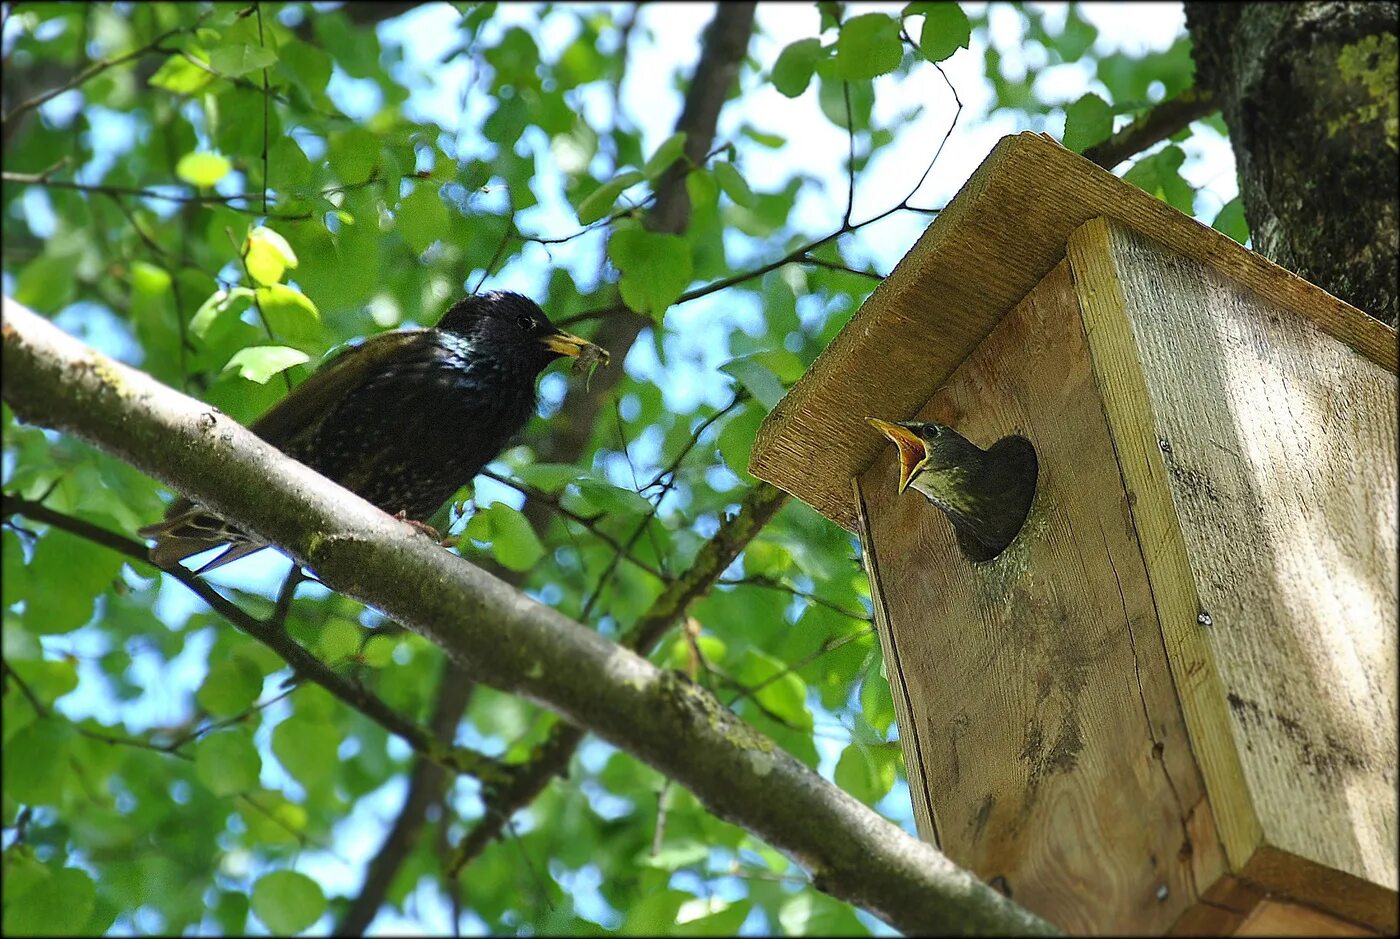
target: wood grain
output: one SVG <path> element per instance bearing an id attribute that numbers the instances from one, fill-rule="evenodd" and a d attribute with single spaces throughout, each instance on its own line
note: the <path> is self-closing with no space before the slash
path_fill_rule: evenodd
<path id="1" fill-rule="evenodd" d="M 1397 826 L 1396 773 L 1397 446 L 1395 364 L 1381 364 L 1335 341 L 1321 325 L 1223 277 L 1215 268 L 1168 250 L 1123 227 L 1097 219 L 1069 237 L 1069 255 L 1123 473 L 1136 497 L 1133 509 L 1177 684 L 1231 865 L 1267 890 L 1306 900 L 1384 930 L 1395 929 Z"/>
<path id="2" fill-rule="evenodd" d="M 1004 877 L 1014 899 L 1073 933 L 1162 933 L 1197 901 L 1198 881 L 1208 886 L 1224 874 L 1224 854 L 1204 810 L 1204 788 L 1173 687 L 1167 655 L 1089 356 L 1068 266 L 1063 262 L 1015 308 L 920 411 L 920 416 L 952 425 L 984 448 L 1010 432 L 1024 435 L 1037 447 L 1041 477 L 1028 525 L 1002 556 L 980 565 L 962 556 L 947 520 L 916 491 L 899 495 L 893 447 L 887 448 L 857 483 L 867 511 L 866 552 L 876 576 L 878 628 L 888 632 L 887 672 L 909 716 L 900 715 L 907 764 L 927 775 L 914 804 L 932 793 L 930 814 L 943 852 L 986 879 Z"/>
<path id="3" fill-rule="evenodd" d="M 1397 353 L 1395 331 L 1040 135 L 1026 133 L 1003 139 L 934 222 L 763 423 L 752 451 L 750 472 L 801 498 L 850 531 L 858 525 L 848 482 L 863 473 L 886 443 L 864 420 L 865 416 L 908 417 L 927 400 L 1011 308 L 1064 257 L 1068 235 L 1088 219 L 1101 216 L 1116 219 L 1249 288 L 1394 371 Z"/>

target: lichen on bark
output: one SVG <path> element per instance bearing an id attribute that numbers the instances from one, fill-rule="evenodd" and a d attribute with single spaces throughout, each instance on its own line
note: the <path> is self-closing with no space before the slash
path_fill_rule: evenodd
<path id="1" fill-rule="evenodd" d="M 1398 255 L 1396 145 L 1396 3 L 1316 2 L 1281 4 L 1229 4 L 1189 2 L 1185 5 L 1200 85 L 1218 95 L 1236 156 L 1243 200 L 1255 250 L 1388 324 L 1396 324 Z"/>

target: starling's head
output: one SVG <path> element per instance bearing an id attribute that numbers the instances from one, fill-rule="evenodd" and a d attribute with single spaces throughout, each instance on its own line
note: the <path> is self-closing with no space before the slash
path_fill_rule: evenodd
<path id="1" fill-rule="evenodd" d="M 937 474 L 965 470 L 976 463 L 983 452 L 960 434 L 946 426 L 935 422 L 906 421 L 890 422 L 874 418 L 867 418 L 868 422 L 894 443 L 898 449 L 900 465 L 899 492 L 904 492 L 915 478 L 923 474 Z"/>
<path id="2" fill-rule="evenodd" d="M 466 297 L 453 305 L 436 324 L 436 328 L 460 335 L 500 351 L 520 350 L 540 369 L 559 356 L 582 357 L 607 365 L 609 358 L 608 352 L 582 338 L 563 331 L 554 326 L 540 307 L 527 297 L 511 292 L 492 291 Z"/>

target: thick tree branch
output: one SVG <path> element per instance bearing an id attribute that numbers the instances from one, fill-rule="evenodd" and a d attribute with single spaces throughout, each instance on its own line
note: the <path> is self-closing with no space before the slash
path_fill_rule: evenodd
<path id="1" fill-rule="evenodd" d="M 6 296 L 3 320 L 3 398 L 21 419 L 71 433 L 157 477 L 311 568 L 326 586 L 371 605 L 435 643 L 477 680 L 536 701 L 643 760 L 691 790 L 716 816 L 745 827 L 808 868 L 818 889 L 865 908 L 906 933 L 1050 933 L 1053 927 L 1006 899 L 924 843 L 915 840 L 775 746 L 704 691 L 522 594 L 280 452 L 225 415 L 91 349 Z"/>
<path id="2" fill-rule="evenodd" d="M 1205 117 L 1219 109 L 1219 104 L 1214 94 L 1206 89 L 1192 88 L 1154 106 L 1138 119 L 1106 140 L 1085 150 L 1082 155 L 1096 164 L 1111 171 L 1117 165 L 1157 143 L 1184 129 L 1194 121 Z"/>

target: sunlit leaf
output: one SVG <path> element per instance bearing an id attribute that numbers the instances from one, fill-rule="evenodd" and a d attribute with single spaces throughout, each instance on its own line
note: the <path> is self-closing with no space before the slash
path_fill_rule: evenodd
<path id="1" fill-rule="evenodd" d="M 250 275 L 257 284 L 266 285 L 278 283 L 287 268 L 296 268 L 299 262 L 296 254 L 283 236 L 267 227 L 260 226 L 252 229 L 246 239 L 244 260 Z"/>
<path id="2" fill-rule="evenodd" d="M 266 383 L 272 376 L 309 360 L 309 356 L 305 352 L 285 346 L 252 346 L 240 350 L 232 356 L 223 370 L 235 369 L 242 377 L 260 384 Z"/>
<path id="3" fill-rule="evenodd" d="M 247 44 L 238 43 L 222 46 L 211 51 L 209 55 L 210 66 L 219 74 L 229 77 L 239 77 L 253 71 L 265 68 L 274 64 L 277 60 L 277 54 L 270 49 Z"/>
<path id="4" fill-rule="evenodd" d="M 254 885 L 251 894 L 251 910 L 272 933 L 289 935 L 299 933 L 315 923 L 326 909 L 326 899 L 320 885 L 309 877 L 297 872 L 283 870 L 261 876 Z"/>
<path id="5" fill-rule="evenodd" d="M 232 170 L 232 163 L 220 154 L 208 152 L 188 153 L 180 159 L 176 166 L 176 175 L 181 179 L 193 185 L 203 188 L 212 187 Z"/>

